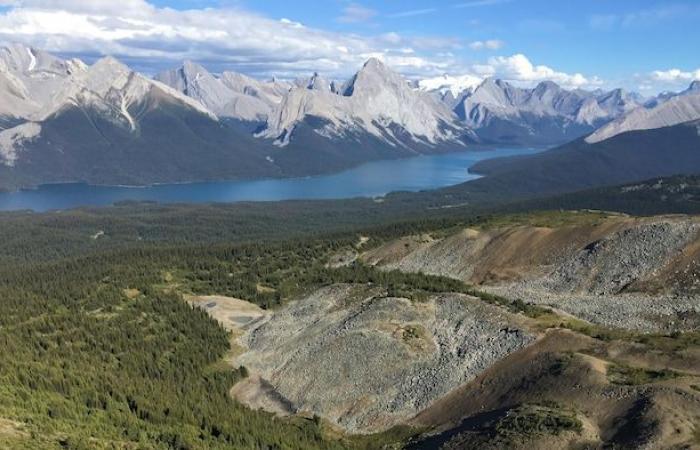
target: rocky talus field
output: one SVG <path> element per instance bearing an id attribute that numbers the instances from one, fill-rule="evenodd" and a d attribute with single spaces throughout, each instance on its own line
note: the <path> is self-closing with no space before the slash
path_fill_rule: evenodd
<path id="1" fill-rule="evenodd" d="M 697 294 L 700 289 L 700 219 L 681 216 L 648 218 L 632 218 L 620 215 L 612 216 L 554 227 L 526 224 L 510 225 L 486 229 L 459 230 L 444 237 L 410 236 L 387 243 L 362 255 L 365 262 L 382 268 L 447 276 L 477 285 L 483 290 L 509 298 L 553 307 L 600 325 L 639 331 L 671 331 L 696 329 L 700 324 L 700 304 Z"/>
<path id="2" fill-rule="evenodd" d="M 298 411 L 318 413 L 350 432 L 381 431 L 403 422 L 455 388 L 469 381 L 495 362 L 533 341 L 535 337 L 519 327 L 516 319 L 496 307 L 460 294 L 437 295 L 421 302 L 386 296 L 362 286 L 338 285 L 320 290 L 275 314 L 267 321 L 256 325 L 248 331 L 241 342 L 248 350 L 237 361 L 270 382 Z"/>
<path id="3" fill-rule="evenodd" d="M 357 245 L 332 254 L 326 266 L 333 270 L 359 266 L 390 272 L 454 278 L 458 292 L 424 292 L 419 296 L 394 292 L 376 283 L 337 283 L 318 288 L 273 310 L 264 311 L 241 300 L 224 297 L 194 297 L 189 301 L 202 307 L 231 331 L 235 346 L 230 363 L 245 367 L 248 376 L 233 387 L 231 395 L 250 408 L 266 410 L 281 417 L 298 416 L 321 420 L 337 433 L 350 436 L 405 431 L 411 437 L 397 448 L 423 449 L 516 448 L 695 448 L 700 442 L 700 335 L 699 269 L 700 218 L 685 216 L 637 218 L 618 214 L 584 212 L 568 214 L 499 218 L 467 229 L 451 228 L 388 240 L 362 236 Z"/>

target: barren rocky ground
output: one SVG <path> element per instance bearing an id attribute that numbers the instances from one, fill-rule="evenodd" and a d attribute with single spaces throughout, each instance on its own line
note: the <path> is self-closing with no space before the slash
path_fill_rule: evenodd
<path id="1" fill-rule="evenodd" d="M 236 360 L 254 374 L 249 383 L 258 383 L 258 390 L 249 384 L 240 400 L 253 399 L 251 406 L 263 407 L 271 402 L 269 396 L 261 402 L 260 397 L 269 386 L 274 386 L 275 405 L 282 403 L 295 412 L 320 415 L 348 431 L 363 433 L 383 430 L 407 420 L 452 390 L 472 379 L 498 360 L 533 341 L 535 337 L 518 326 L 518 318 L 477 299 L 457 294 L 436 295 L 423 302 L 415 302 L 402 298 L 387 297 L 376 289 L 355 285 L 337 285 L 322 289 L 277 311 L 268 319 L 249 328 L 239 341 L 248 350 Z"/>
<path id="2" fill-rule="evenodd" d="M 597 324 L 639 331 L 657 331 L 692 330 L 700 327 L 700 298 L 697 294 L 700 281 L 698 266 L 698 248 L 700 224 L 696 218 L 682 217 L 667 217 L 638 219 L 616 216 L 593 223 L 558 227 L 512 226 L 487 230 L 464 230 L 443 238 L 433 238 L 427 235 L 408 237 L 388 243 L 365 253 L 361 257 L 365 262 L 382 268 L 447 276 L 480 285 L 481 289 L 512 299 L 520 299 L 526 302 L 549 305 Z"/>
<path id="3" fill-rule="evenodd" d="M 700 358 L 686 353 L 664 352 L 667 359 L 662 364 L 664 368 L 677 370 L 676 375 L 665 378 L 662 372 L 645 372 L 646 368 L 657 365 L 658 348 L 620 342 L 610 344 L 566 330 L 551 330 L 534 344 L 512 354 L 497 363 L 471 382 L 449 394 L 418 415 L 411 423 L 423 427 L 435 427 L 431 435 L 407 447 L 412 450 L 425 449 L 491 449 L 514 448 L 542 449 L 561 448 L 646 448 L 697 448 L 697 424 L 700 419 L 700 396 L 693 386 L 700 371 Z M 581 424 L 578 430 L 567 429 L 561 422 L 557 432 L 543 431 L 554 417 L 572 417 Z M 626 373 L 644 373 L 648 379 L 623 378 L 618 375 L 620 367 L 635 368 Z"/>
<path id="4" fill-rule="evenodd" d="M 387 288 L 376 284 L 337 284 L 321 288 L 269 312 L 244 301 L 225 297 L 190 297 L 189 301 L 203 308 L 232 332 L 234 353 L 230 363 L 247 367 L 248 377 L 234 386 L 230 393 L 244 405 L 282 415 L 318 416 L 349 435 L 386 431 L 399 424 L 427 432 L 411 442 L 407 448 L 599 448 L 606 445 L 653 449 L 668 443 L 682 447 L 697 440 L 700 398 L 697 394 L 700 374 L 697 332 L 700 327 L 699 281 L 700 221 L 689 217 L 633 218 L 615 215 L 593 220 L 588 218 L 554 226 L 519 224 L 409 236 L 362 251 L 360 246 L 344 249 L 329 259 L 326 267 L 337 268 L 353 264 L 370 264 L 381 268 L 446 276 L 477 285 L 477 289 L 510 299 L 552 307 L 553 314 L 538 315 L 457 293 L 432 294 L 411 299 L 388 295 Z M 588 324 L 576 329 L 570 315 L 604 327 L 628 330 L 600 338 Z"/>

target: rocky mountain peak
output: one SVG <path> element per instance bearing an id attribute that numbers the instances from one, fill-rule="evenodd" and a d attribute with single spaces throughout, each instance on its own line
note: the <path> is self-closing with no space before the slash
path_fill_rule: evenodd
<path id="1" fill-rule="evenodd" d="M 386 71 L 390 70 L 379 58 L 375 57 L 370 57 L 364 64 L 361 70 L 362 71 L 366 70 L 371 71 Z"/>
<path id="2" fill-rule="evenodd" d="M 540 98 L 557 95 L 561 93 L 562 89 L 558 84 L 549 80 L 539 82 L 533 91 L 533 95 L 534 95 Z"/>
<path id="3" fill-rule="evenodd" d="M 550 80 L 546 80 L 539 83 L 538 84 L 535 89 L 537 91 L 559 90 L 562 88 L 555 82 Z"/>
<path id="4" fill-rule="evenodd" d="M 124 64 L 113 56 L 105 56 L 97 61 L 89 67 L 89 72 L 96 73 L 102 73 L 106 75 L 110 74 L 118 74 L 131 73 L 132 71 L 128 66 Z"/>
<path id="5" fill-rule="evenodd" d="M 321 76 L 318 72 L 314 72 L 313 76 L 309 80 L 306 87 L 311 90 L 332 91 L 331 87 L 331 83 Z"/>
<path id="6" fill-rule="evenodd" d="M 671 126 L 700 119 L 700 90 L 694 82 L 687 90 L 679 94 L 662 94 L 645 104 L 644 107 L 631 109 L 615 120 L 602 127 L 586 138 L 587 142 L 593 144 L 623 133 L 631 131 L 652 129 Z"/>
<path id="7" fill-rule="evenodd" d="M 127 66 L 112 56 L 107 56 L 96 61 L 93 65 L 89 67 L 86 73 L 86 80 L 85 87 L 99 95 L 104 95 L 112 88 L 121 89 L 125 86 L 131 76 L 134 72 Z"/>
<path id="8" fill-rule="evenodd" d="M 77 60 L 65 61 L 44 51 L 18 43 L 14 43 L 0 48 L 0 60 L 3 60 L 8 70 L 16 74 L 20 74 L 29 75 L 38 72 L 48 72 L 63 76 L 67 75 L 69 68 L 75 69 Z"/>
<path id="9" fill-rule="evenodd" d="M 368 95 L 372 93 L 391 91 L 395 92 L 412 90 L 407 80 L 384 64 L 380 59 L 374 57 L 369 59 L 357 73 L 347 82 L 342 90 L 342 94 L 346 96 L 352 96 L 361 93 Z"/>
<path id="10" fill-rule="evenodd" d="M 185 77 L 194 79 L 203 74 L 209 74 L 209 72 L 201 65 L 197 63 L 190 60 L 185 60 L 180 70 Z"/>

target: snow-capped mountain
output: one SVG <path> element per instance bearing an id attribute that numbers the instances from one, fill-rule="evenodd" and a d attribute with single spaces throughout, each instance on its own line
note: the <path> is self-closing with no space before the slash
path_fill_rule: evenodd
<path id="1" fill-rule="evenodd" d="M 619 89 L 609 92 L 591 92 L 580 90 L 567 90 L 550 81 L 542 82 L 532 89 L 520 88 L 502 80 L 488 78 L 475 87 L 463 92 L 459 97 L 455 97 L 449 92 L 441 98 L 448 105 L 453 107 L 456 114 L 486 142 L 495 143 L 534 144 L 553 144 L 565 142 L 587 134 L 604 124 L 640 105 L 639 97 Z"/>
<path id="2" fill-rule="evenodd" d="M 315 77 L 304 86 L 291 89 L 269 118 L 266 128 L 260 135 L 273 140 L 279 145 L 286 145 L 293 141 L 295 129 L 299 124 L 311 120 L 318 122 L 315 130 L 318 134 L 331 139 L 341 139 L 353 133 L 366 133 L 393 146 L 405 146 L 409 140 L 422 145 L 436 145 L 442 143 L 461 143 L 469 131 L 458 123 L 454 114 L 445 106 L 426 93 L 414 90 L 402 76 L 392 71 L 379 60 L 372 58 L 335 93 L 330 84 Z"/>
<path id="3" fill-rule="evenodd" d="M 630 111 L 624 115 L 604 126 L 586 138 L 586 142 L 591 143 L 599 142 L 629 131 L 654 129 L 669 126 L 700 119 L 700 81 L 694 81 L 687 90 L 675 95 L 663 95 L 652 102 L 648 103 L 644 106 Z"/>
<path id="4" fill-rule="evenodd" d="M 155 79 L 194 99 L 219 116 L 252 122 L 264 122 L 274 107 L 279 104 L 283 95 L 291 88 L 288 84 L 275 81 L 264 83 L 244 75 L 232 72 L 223 72 L 220 77 L 215 77 L 202 66 L 187 60 L 180 68 L 167 71 L 157 75 Z"/>

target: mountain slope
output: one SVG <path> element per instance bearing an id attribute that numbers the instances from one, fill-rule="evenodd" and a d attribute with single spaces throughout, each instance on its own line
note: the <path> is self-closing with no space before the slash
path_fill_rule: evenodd
<path id="1" fill-rule="evenodd" d="M 490 160 L 476 164 L 472 170 L 487 177 L 459 186 L 460 189 L 499 192 L 505 196 L 509 193 L 521 196 L 568 192 L 595 187 L 626 183 L 664 176 L 700 173 L 700 121 L 693 121 L 678 125 L 650 130 L 641 130 L 624 133 L 603 141 L 591 144 L 581 139 L 557 148 L 532 156 Z"/>
<path id="2" fill-rule="evenodd" d="M 220 122 L 217 117 L 198 102 L 157 81 L 151 80 L 130 70 L 113 58 L 103 58 L 82 73 L 69 77 L 42 112 L 43 117 L 0 132 L 0 156 L 4 164 L 1 171 L 4 188 L 11 188 L 14 184 L 27 185 L 39 183 L 81 181 L 99 184 L 135 184 L 188 181 L 257 176 L 280 176 L 279 168 L 266 159 L 262 144 L 250 135 Z"/>
<path id="3" fill-rule="evenodd" d="M 0 48 L 0 126 L 4 118 L 6 122 L 26 120 L 36 120 L 49 105 L 53 104 L 56 93 L 60 92 L 69 78 L 86 70 L 87 66 L 79 60 L 63 60 L 40 50 L 18 44 L 14 44 Z"/>
<path id="4" fill-rule="evenodd" d="M 246 134 L 237 133 L 204 115 L 184 108 L 155 90 L 129 109 L 129 114 L 139 118 L 136 132 L 123 124 L 117 124 L 104 115 L 104 111 L 90 107 L 67 107 L 41 124 L 41 135 L 24 144 L 21 156 L 14 161 L 13 166 L 3 168 L 23 180 L 23 185 L 56 182 L 82 181 L 94 184 L 135 184 L 190 181 L 256 176 L 278 176 L 279 172 L 276 166 L 267 161 L 254 140 Z"/>
<path id="5" fill-rule="evenodd" d="M 240 74 L 225 71 L 219 79 L 210 73 L 202 66 L 187 60 L 181 67 L 156 75 L 155 79 L 196 100 L 219 116 L 250 122 L 264 122 L 275 105 L 279 103 L 286 86 L 275 82 L 269 83 L 263 83 Z"/>
<path id="6" fill-rule="evenodd" d="M 243 178 L 305 176 L 337 171 L 372 160 L 397 158 L 461 148 L 460 133 L 466 130 L 445 123 L 454 119 L 452 113 L 424 94 L 416 95 L 400 77 L 382 66 L 379 71 L 361 73 L 344 87 L 354 95 L 341 96 L 339 86 L 314 75 L 304 86 L 288 92 L 291 85 L 279 81 L 259 82 L 243 75 L 226 72 L 218 78 L 192 63 L 158 77 L 161 81 L 147 78 L 108 56 L 89 67 L 76 61 L 68 62 L 22 47 L 0 59 L 0 94 L 16 103 L 5 103 L 12 112 L 27 104 L 26 113 L 0 116 L 0 189 L 11 189 L 45 183 L 82 181 L 94 184 L 142 184 Z M 338 115 L 303 115 L 293 123 L 294 139 L 287 139 L 285 146 L 274 146 L 272 140 L 256 138 L 247 123 L 260 124 L 276 101 L 292 102 L 295 95 L 308 96 L 311 102 L 328 97 L 347 103 L 339 106 Z M 324 131 L 344 122 L 331 122 L 339 117 L 352 117 L 351 126 L 342 129 L 342 138 Z M 50 95 L 30 87 L 44 76 L 52 80 Z M 390 108 L 393 120 L 383 118 L 383 103 Z M 405 112 L 401 105 L 411 106 Z"/>

